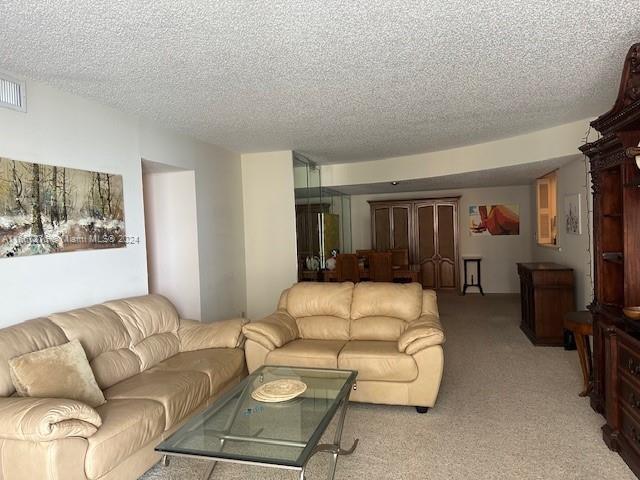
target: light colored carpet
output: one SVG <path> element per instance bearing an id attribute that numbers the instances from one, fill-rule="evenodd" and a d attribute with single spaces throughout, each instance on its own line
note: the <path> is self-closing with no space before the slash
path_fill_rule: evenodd
<path id="1" fill-rule="evenodd" d="M 343 443 L 348 446 L 353 438 L 360 438 L 360 444 L 353 456 L 339 458 L 336 479 L 443 480 L 544 480 L 597 479 L 634 480 L 634 476 L 618 455 L 608 450 L 601 438 L 602 417 L 591 410 L 588 400 L 577 396 L 582 386 L 576 351 L 567 352 L 560 348 L 533 347 L 519 329 L 519 299 L 512 295 L 465 296 L 441 295 L 442 322 L 446 330 L 445 373 L 437 406 L 424 415 L 417 414 L 414 408 L 351 404 L 344 430 Z M 213 479 L 248 480 L 297 479 L 295 472 L 219 463 L 213 475 Z M 172 459 L 169 467 L 155 466 L 144 476 L 143 480 L 197 479 L 205 467 L 205 463 L 188 459 Z M 320 454 L 311 460 L 307 479 L 326 479 L 327 456 Z"/>

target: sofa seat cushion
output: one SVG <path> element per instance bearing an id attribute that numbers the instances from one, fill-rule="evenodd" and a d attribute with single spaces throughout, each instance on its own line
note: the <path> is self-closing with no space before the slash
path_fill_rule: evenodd
<path id="1" fill-rule="evenodd" d="M 96 433 L 88 439 L 88 447 L 85 462 L 85 471 L 89 479 L 97 479 L 107 473 L 132 454 L 158 437 L 164 432 L 165 422 L 165 417 L 163 405 L 153 400 L 111 400 L 96 409 L 102 419 L 102 425 Z"/>
<path id="2" fill-rule="evenodd" d="M 219 394 L 222 389 L 233 380 L 243 374 L 245 367 L 244 351 L 241 349 L 219 348 L 200 350 L 180 353 L 156 365 L 152 370 L 179 371 L 194 371 L 201 372 L 207 375 L 209 379 L 210 387 L 209 395 L 212 396 Z"/>
<path id="3" fill-rule="evenodd" d="M 328 340 L 311 340 L 299 339 L 288 343 L 284 346 L 269 353 L 266 360 L 266 364 L 271 365 L 280 365 L 306 367 L 331 368 L 338 368 L 338 357 L 339 353 L 345 345 L 346 341 Z"/>
<path id="4" fill-rule="evenodd" d="M 397 342 L 389 341 L 350 341 L 342 350 L 338 358 L 338 368 L 358 371 L 358 380 L 368 380 L 398 382 L 409 382 L 417 378 L 418 370 L 416 363 L 411 356 L 398 351 Z"/>
<path id="5" fill-rule="evenodd" d="M 154 370 L 144 372 L 117 384 L 104 391 L 107 400 L 124 399 L 141 399 L 154 400 L 163 405 L 165 417 L 165 429 L 169 429 L 199 407 L 209 396 L 210 388 L 208 375 L 194 371 L 172 371 Z"/>

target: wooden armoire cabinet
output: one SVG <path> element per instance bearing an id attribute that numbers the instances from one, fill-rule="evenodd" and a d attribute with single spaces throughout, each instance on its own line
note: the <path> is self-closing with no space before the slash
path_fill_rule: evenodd
<path id="1" fill-rule="evenodd" d="M 590 123 L 603 136 L 595 141 L 580 148 L 590 158 L 593 196 L 595 297 L 590 309 L 593 315 L 594 339 L 593 389 L 591 397 L 592 407 L 606 416 L 606 423 L 603 428 L 604 439 L 608 446 L 619 453 L 635 473 L 640 477 L 640 322 L 625 317 L 623 307 L 640 306 L 640 170 L 636 162 L 640 154 L 640 42 L 631 48 L 625 60 L 618 97 L 612 110 Z"/>
<path id="2" fill-rule="evenodd" d="M 442 198 L 403 200 L 370 201 L 371 215 L 372 248 L 376 250 L 385 250 L 393 248 L 408 248 L 410 264 L 420 265 L 420 279 L 423 287 L 435 289 L 459 289 L 458 234 L 458 197 Z"/>

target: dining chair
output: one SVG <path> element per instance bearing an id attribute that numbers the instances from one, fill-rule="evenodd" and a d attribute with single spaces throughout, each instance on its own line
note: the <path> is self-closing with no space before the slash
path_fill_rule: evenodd
<path id="1" fill-rule="evenodd" d="M 378 282 L 393 282 L 393 271 L 392 258 L 393 254 L 390 252 L 374 252 L 370 258 L 369 276 L 371 281 Z"/>
<path id="2" fill-rule="evenodd" d="M 408 249 L 404 248 L 396 248 L 390 250 L 392 254 L 392 265 L 395 267 L 405 267 L 409 265 L 409 258 Z"/>
<path id="3" fill-rule="evenodd" d="M 341 282 L 350 281 L 355 283 L 360 281 L 360 271 L 357 254 L 338 254 L 336 258 L 336 273 L 338 281 Z"/>

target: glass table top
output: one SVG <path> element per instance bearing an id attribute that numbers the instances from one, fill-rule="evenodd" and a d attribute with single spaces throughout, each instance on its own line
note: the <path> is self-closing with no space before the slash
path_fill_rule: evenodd
<path id="1" fill-rule="evenodd" d="M 222 460 L 300 467 L 304 465 L 342 402 L 347 396 L 355 381 L 357 372 L 346 370 L 299 368 L 295 367 L 263 366 L 247 377 L 219 399 L 208 409 L 189 420 L 186 424 L 158 446 L 156 450 L 167 455 L 183 455 Z M 279 403 L 264 403 L 253 399 L 250 394 L 263 383 L 283 378 L 299 380 L 307 385 L 306 391 L 295 399 Z"/>

